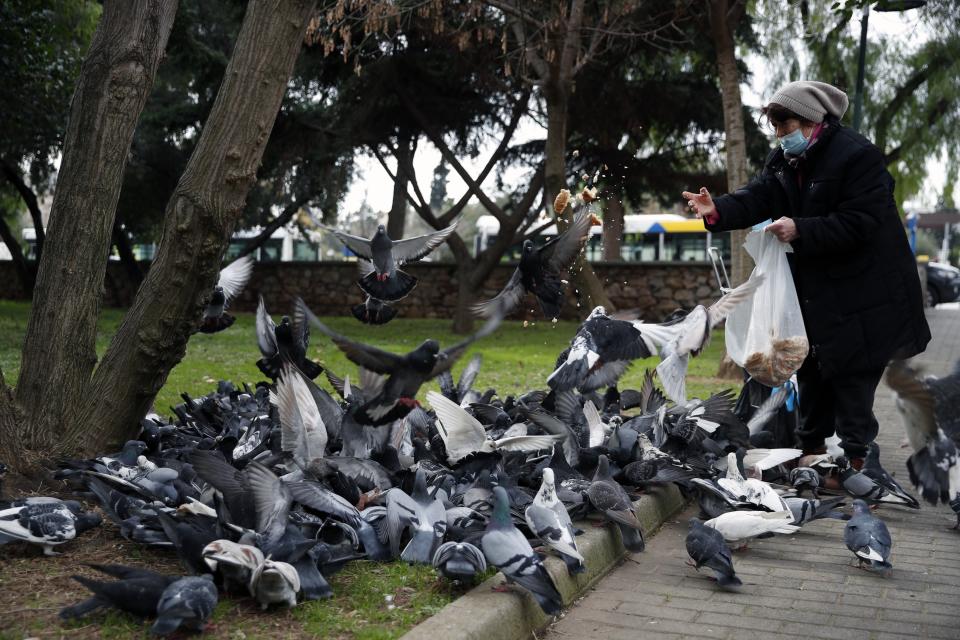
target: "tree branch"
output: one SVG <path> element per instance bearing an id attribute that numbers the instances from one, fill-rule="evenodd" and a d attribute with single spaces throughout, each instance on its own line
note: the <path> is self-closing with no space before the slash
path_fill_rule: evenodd
<path id="1" fill-rule="evenodd" d="M 36 259 L 39 263 L 45 239 L 45 232 L 42 217 L 42 213 L 39 208 L 37 196 L 31 188 L 25 182 L 16 167 L 4 160 L 0 160 L 0 168 L 8 181 L 12 184 L 26 204 L 35 228 L 36 240 Z"/>
<path id="2" fill-rule="evenodd" d="M 32 267 L 26 259 L 23 253 L 22 248 L 6 221 L 5 216 L 6 212 L 0 209 L 0 237 L 6 245 L 11 255 L 12 260 L 24 287 L 26 295 L 32 298 L 34 283 L 34 271 Z"/>
<path id="3" fill-rule="evenodd" d="M 943 97 L 930 108 L 924 121 L 924 125 L 910 130 L 914 133 L 905 137 L 901 144 L 885 155 L 885 164 L 889 165 L 900 160 L 904 152 L 909 149 L 922 140 L 927 131 L 937 123 L 940 119 L 949 109 L 950 105 L 950 101 Z"/>
<path id="4" fill-rule="evenodd" d="M 272 235 L 276 230 L 287 224 L 306 202 L 308 198 L 297 198 L 286 206 L 278 215 L 265 226 L 257 236 L 247 241 L 243 248 L 237 256 L 237 259 L 244 257 L 252 253 L 261 247 Z"/>

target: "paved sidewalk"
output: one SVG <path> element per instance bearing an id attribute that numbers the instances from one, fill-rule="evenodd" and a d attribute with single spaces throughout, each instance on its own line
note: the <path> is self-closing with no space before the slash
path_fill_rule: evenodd
<path id="1" fill-rule="evenodd" d="M 638 640 L 646 638 L 822 638 L 883 640 L 910 637 L 960 639 L 960 532 L 950 530 L 956 519 L 947 506 L 932 507 L 925 503 L 920 511 L 891 507 L 880 508 L 878 515 L 887 523 L 893 538 L 893 576 L 887 579 L 857 569 L 842 540 L 844 521 L 815 521 L 793 535 L 752 541 L 748 550 L 734 555 L 735 569 L 745 584 L 738 593 L 722 592 L 706 577 L 713 574 L 708 568 L 699 573 L 684 564 L 687 557 L 684 544 L 688 518 L 696 514 L 696 506 L 690 508 L 648 541 L 646 552 L 632 555 L 548 630 L 547 639 L 600 638 L 607 640 Z M 922 360 L 928 372 L 938 375 L 946 373 L 960 356 L 960 309 L 938 309 L 927 312 L 934 338 Z M 905 461 L 911 449 L 898 446 L 905 434 L 888 388 L 880 386 L 874 408 L 881 425 L 879 440 L 883 465 L 909 489 Z"/>

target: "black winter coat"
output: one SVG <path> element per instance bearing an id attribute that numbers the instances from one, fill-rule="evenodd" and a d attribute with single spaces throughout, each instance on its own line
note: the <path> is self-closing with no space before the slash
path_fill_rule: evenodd
<path id="1" fill-rule="evenodd" d="M 918 272 L 893 196 L 894 181 L 886 169 L 882 152 L 862 136 L 831 120 L 795 166 L 788 162 L 779 146 L 768 157 L 761 175 L 747 186 L 714 201 L 720 218 L 707 226 L 712 232 L 746 228 L 770 218 L 789 217 L 794 219 L 799 234 L 789 258 L 812 351 L 824 378 L 858 373 L 884 367 L 893 356 L 908 358 L 923 351 L 931 336 L 924 314 Z"/>

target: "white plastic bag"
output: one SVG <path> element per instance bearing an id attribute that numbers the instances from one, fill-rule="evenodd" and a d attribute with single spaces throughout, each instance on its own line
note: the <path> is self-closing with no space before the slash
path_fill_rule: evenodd
<path id="1" fill-rule="evenodd" d="M 780 386 L 799 369 L 807 355 L 809 347 L 795 286 L 786 255 L 792 249 L 789 244 L 780 242 L 773 234 L 753 230 L 747 237 L 744 246 L 756 263 L 750 278 L 762 273 L 765 277 L 750 301 L 738 305 L 727 318 L 725 333 L 726 350 L 731 359 L 746 370 L 752 378 L 767 386 Z"/>

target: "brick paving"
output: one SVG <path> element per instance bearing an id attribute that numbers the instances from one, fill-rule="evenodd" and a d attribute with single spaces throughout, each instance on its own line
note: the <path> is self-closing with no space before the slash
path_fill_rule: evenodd
<path id="1" fill-rule="evenodd" d="M 713 574 L 708 568 L 699 573 L 684 564 L 687 557 L 684 544 L 688 518 L 696 514 L 696 506 L 691 507 L 649 539 L 645 553 L 633 554 L 549 628 L 546 639 L 590 638 L 637 640 L 648 638 L 803 638 L 884 640 L 911 637 L 960 639 L 960 532 L 950 530 L 956 519 L 948 507 L 924 504 L 919 511 L 893 507 L 882 507 L 877 514 L 887 523 L 893 538 L 893 575 L 887 579 L 858 569 L 842 539 L 844 521 L 830 520 L 812 522 L 793 535 L 752 541 L 749 549 L 734 555 L 734 565 L 745 585 L 736 593 L 720 591 L 706 576 Z M 929 373 L 944 375 L 960 357 L 960 308 L 938 308 L 927 313 L 934 338 L 926 353 L 919 358 Z M 880 386 L 874 408 L 881 425 L 878 441 L 884 466 L 908 487 L 905 461 L 911 450 L 899 446 L 905 434 L 888 388 Z"/>

